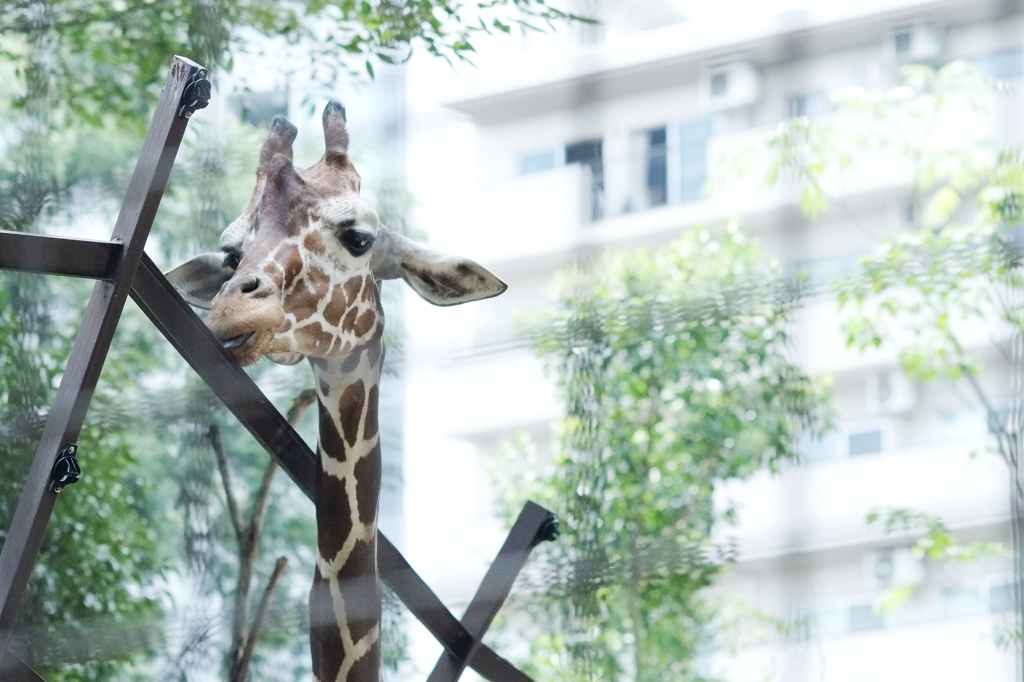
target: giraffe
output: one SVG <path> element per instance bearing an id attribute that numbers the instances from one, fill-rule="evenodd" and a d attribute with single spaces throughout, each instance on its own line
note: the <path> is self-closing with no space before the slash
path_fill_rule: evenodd
<path id="1" fill-rule="evenodd" d="M 314 374 L 319 405 L 318 463 L 315 484 L 318 554 L 310 596 L 310 641 L 314 678 L 320 682 L 377 682 L 380 678 L 380 598 L 377 581 L 376 550 L 377 513 L 381 479 L 378 396 L 382 362 L 384 317 L 380 301 L 380 280 L 401 278 L 429 303 L 446 306 L 492 297 L 506 291 L 505 283 L 471 260 L 439 256 L 381 225 L 376 214 L 359 196 L 360 178 L 349 157 L 346 114 L 343 105 L 332 100 L 323 111 L 325 155 L 309 169 L 295 169 L 291 147 L 298 130 L 283 117 L 275 117 L 261 150 L 255 189 L 247 208 L 222 233 L 219 252 L 199 255 L 168 272 L 168 278 L 190 304 L 209 310 L 205 324 L 241 366 L 266 356 L 277 363 L 292 364 L 308 358 Z"/>

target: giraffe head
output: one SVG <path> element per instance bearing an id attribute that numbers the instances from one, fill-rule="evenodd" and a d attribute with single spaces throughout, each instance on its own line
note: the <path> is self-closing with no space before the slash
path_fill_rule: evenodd
<path id="1" fill-rule="evenodd" d="M 167 273 L 170 280 L 189 303 L 210 310 L 205 322 L 240 364 L 251 364 L 265 355 L 278 362 L 293 364 L 304 357 L 319 358 L 348 354 L 380 336 L 384 325 L 379 295 L 379 280 L 402 278 L 424 299 L 442 307 L 491 297 L 502 293 L 507 286 L 478 264 L 466 259 L 441 257 L 381 225 L 376 212 L 359 197 L 360 178 L 349 158 L 346 118 L 342 104 L 331 101 L 322 113 L 326 152 L 311 168 L 296 169 L 292 161 L 292 144 L 298 130 L 283 117 L 275 117 L 261 151 L 255 189 L 247 208 L 222 233 L 219 252 L 199 255 Z"/>

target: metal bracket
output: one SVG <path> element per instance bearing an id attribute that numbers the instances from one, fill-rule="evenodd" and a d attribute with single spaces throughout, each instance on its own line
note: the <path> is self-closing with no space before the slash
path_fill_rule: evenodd
<path id="1" fill-rule="evenodd" d="M 75 456 L 77 452 L 77 444 L 70 444 L 59 452 L 51 472 L 50 487 L 50 492 L 59 493 L 66 486 L 74 483 L 78 481 L 81 475 L 81 467 Z"/>
<path id="2" fill-rule="evenodd" d="M 531 547 L 534 547 L 543 542 L 555 541 L 558 537 L 560 532 L 559 522 L 553 513 L 550 513 L 538 530 Z"/>
<path id="3" fill-rule="evenodd" d="M 212 90 L 211 84 L 207 77 L 206 69 L 198 68 L 189 77 L 184 88 L 177 113 L 178 118 L 189 118 L 197 110 L 208 106 Z"/>

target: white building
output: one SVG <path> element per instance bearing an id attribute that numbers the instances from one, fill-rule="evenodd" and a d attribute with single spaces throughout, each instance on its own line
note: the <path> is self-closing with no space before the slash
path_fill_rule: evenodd
<path id="1" fill-rule="evenodd" d="M 800 216 L 788 189 L 709 199 L 701 194 L 710 159 L 739 135 L 795 115 L 826 114 L 831 91 L 851 84 L 873 89 L 893 86 L 903 62 L 973 59 L 986 71 L 1019 85 L 1024 71 L 1024 15 L 1020 3 L 991 0 L 899 0 L 820 4 L 810 8 L 771 13 L 759 2 L 733 2 L 728 11 L 687 19 L 672 3 L 650 1 L 615 5 L 604 28 L 584 27 L 567 37 L 491 40 L 474 71 L 416 58 L 406 70 L 408 182 L 419 203 L 418 221 L 438 250 L 474 257 L 509 283 L 509 292 L 493 300 L 441 311 L 407 295 L 407 353 L 404 444 L 404 551 L 412 563 L 458 615 L 505 536 L 494 518 L 487 463 L 512 434 L 526 430 L 540 444 L 551 441 L 550 423 L 561 413 L 551 380 L 515 332 L 516 315 L 543 305 L 554 273 L 584 253 L 665 244 L 689 227 L 737 218 L 773 255 L 822 279 L 846 271 L 878 242 L 835 210 L 812 224 Z M 910 536 L 887 536 L 865 520 L 875 506 L 904 507 L 940 515 L 962 540 L 1010 541 L 1006 467 L 992 455 L 971 456 L 990 445 L 984 413 L 949 385 L 916 386 L 900 377 L 893 352 L 862 355 L 845 348 L 832 295 L 809 299 L 798 326 L 799 358 L 810 373 L 834 376 L 838 431 L 805 452 L 805 463 L 721 491 L 739 507 L 738 562 L 716 585 L 716 594 L 744 600 L 750 610 L 795 625 L 791 633 L 744 640 L 706 660 L 708 672 L 728 680 L 1011 680 L 1015 674 L 1014 654 L 997 646 L 995 633 L 1012 599 L 1010 561 L 996 558 L 965 564 L 920 562 L 908 550 Z M 883 232 L 905 228 L 909 193 L 905 173 L 873 171 L 844 179 L 840 197 L 850 209 Z M 1020 139 L 1020 99 L 1006 98 L 993 124 L 1002 139 Z M 1003 406 L 1010 404 L 1005 362 L 994 347 L 985 383 Z M 874 608 L 890 587 L 913 584 L 917 591 L 902 607 L 881 614 Z M 414 652 L 421 675 L 441 649 L 417 628 Z M 992 345 L 989 330 L 978 330 L 970 340 L 979 347 Z"/>

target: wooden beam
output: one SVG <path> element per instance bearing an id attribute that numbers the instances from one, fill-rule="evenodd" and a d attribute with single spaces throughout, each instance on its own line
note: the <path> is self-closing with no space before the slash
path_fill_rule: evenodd
<path id="1" fill-rule="evenodd" d="M 34 670 L 9 649 L 0 649 L 0 679 L 4 682 L 45 682 L 44 678 Z"/>
<path id="2" fill-rule="evenodd" d="M 106 280 L 111 280 L 115 275 L 123 253 L 123 244 L 119 243 L 48 236 L 0 230 L 0 269 L 46 274 Z"/>

